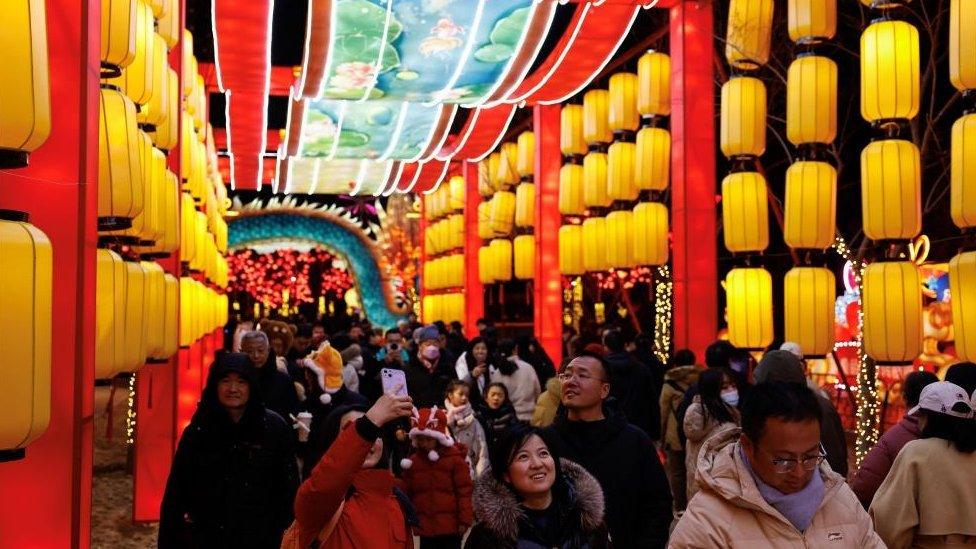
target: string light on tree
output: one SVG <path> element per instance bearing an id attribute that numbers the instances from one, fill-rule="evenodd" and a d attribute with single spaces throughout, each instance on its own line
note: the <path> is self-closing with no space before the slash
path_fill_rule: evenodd
<path id="1" fill-rule="evenodd" d="M 669 362 L 671 353 L 673 308 L 672 304 L 673 290 L 673 281 L 669 266 L 664 265 L 657 268 L 657 281 L 655 285 L 655 309 L 654 346 L 653 351 L 658 360 L 665 364 Z"/>

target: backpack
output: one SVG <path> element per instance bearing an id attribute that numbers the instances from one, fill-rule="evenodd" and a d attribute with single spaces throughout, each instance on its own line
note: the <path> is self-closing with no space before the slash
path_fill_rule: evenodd
<path id="1" fill-rule="evenodd" d="M 334 531 L 340 518 L 345 505 L 345 500 L 343 500 L 336 511 L 327 523 L 319 532 L 313 541 L 313 547 L 321 546 L 331 535 Z M 296 519 L 284 533 L 282 538 L 281 549 L 307 549 L 300 546 L 300 528 Z"/>

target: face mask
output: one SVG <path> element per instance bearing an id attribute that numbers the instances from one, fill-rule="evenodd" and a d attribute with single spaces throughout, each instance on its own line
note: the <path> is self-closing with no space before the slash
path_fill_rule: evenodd
<path id="1" fill-rule="evenodd" d="M 440 352 L 438 347 L 434 345 L 429 345 L 422 350 L 422 355 L 424 359 L 431 360 L 435 360 L 439 358 Z"/>
<path id="2" fill-rule="evenodd" d="M 720 396 L 723 401 L 727 404 L 734 407 L 738 405 L 739 399 L 739 395 L 737 390 L 733 389 L 721 392 Z"/>

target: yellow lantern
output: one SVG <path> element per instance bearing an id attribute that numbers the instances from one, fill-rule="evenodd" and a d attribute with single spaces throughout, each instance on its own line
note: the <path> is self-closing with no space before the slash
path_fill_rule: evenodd
<path id="1" fill-rule="evenodd" d="M 588 150 L 587 144 L 584 138 L 583 127 L 584 109 L 582 105 L 571 105 L 562 106 L 560 120 L 560 149 L 562 154 L 566 156 L 577 155 L 585 155 Z"/>
<path id="2" fill-rule="evenodd" d="M 516 143 L 503 143 L 500 148 L 500 157 L 497 181 L 499 190 L 507 189 L 519 182 L 520 176 L 517 170 L 518 147 Z"/>
<path id="3" fill-rule="evenodd" d="M 163 344 L 162 351 L 155 355 L 150 355 L 151 358 L 159 360 L 168 359 L 177 351 L 179 340 L 179 283 L 175 276 L 165 272 L 164 277 L 164 295 Z"/>
<path id="4" fill-rule="evenodd" d="M 448 219 L 448 229 L 449 235 L 448 240 L 450 249 L 464 248 L 464 237 L 465 221 L 464 214 L 452 214 Z"/>
<path id="5" fill-rule="evenodd" d="M 194 260 L 197 253 L 196 247 L 197 243 L 196 236 L 196 222 L 195 209 L 192 198 L 184 192 L 181 196 L 181 219 L 180 242 L 181 262 L 189 262 Z"/>
<path id="6" fill-rule="evenodd" d="M 814 161 L 799 161 L 790 166 L 786 172 L 784 239 L 787 245 L 793 248 L 810 249 L 825 249 L 833 243 L 835 234 L 837 172 L 829 163 Z"/>
<path id="7" fill-rule="evenodd" d="M 152 77 L 154 56 L 153 51 L 153 20 L 151 9 L 141 0 L 136 3 L 135 50 L 135 55 L 129 65 L 122 69 L 119 77 L 106 80 L 109 84 L 117 86 L 137 105 L 145 105 L 149 100 L 153 92 L 152 85 Z"/>
<path id="8" fill-rule="evenodd" d="M 125 361 L 125 333 L 124 326 L 126 307 L 126 290 L 127 270 L 122 258 L 113 251 L 98 248 L 96 255 L 96 334 L 95 379 L 109 379 L 124 367 Z"/>
<path id="9" fill-rule="evenodd" d="M 143 175 L 145 200 L 143 211 L 132 220 L 132 225 L 124 234 L 138 239 L 140 244 L 147 245 L 153 244 L 157 239 L 162 237 L 163 229 L 163 218 L 166 198 L 166 156 L 160 151 L 152 147 L 151 143 L 147 135 L 140 131 L 142 144 L 140 148 L 140 158 L 143 169 Z"/>
<path id="10" fill-rule="evenodd" d="M 494 234 L 490 222 L 490 214 L 492 206 L 492 202 L 486 201 L 479 203 L 477 212 L 478 218 L 478 237 L 483 240 L 490 239 Z"/>
<path id="11" fill-rule="evenodd" d="M 958 119 L 953 125 L 951 137 L 951 161 L 950 165 L 951 175 L 951 194 L 950 198 L 951 210 L 951 216 L 955 224 L 962 229 L 976 226 L 976 148 L 976 114 L 966 114 Z"/>
<path id="12" fill-rule="evenodd" d="M 666 206 L 660 203 L 652 202 L 643 202 L 634 207 L 633 214 L 633 260 L 635 264 L 659 266 L 667 263 L 669 256 L 669 214 Z"/>
<path id="13" fill-rule="evenodd" d="M 610 144 L 607 155 L 607 196 L 610 201 L 632 201 L 637 199 L 638 189 L 635 185 L 635 165 L 637 152 L 635 143 L 620 141 Z"/>
<path id="14" fill-rule="evenodd" d="M 608 116 L 609 129 L 614 132 L 625 131 L 636 131 L 640 123 L 640 116 L 637 109 L 638 76 L 633 73 L 623 72 L 612 75 L 609 80 L 608 93 L 609 97 Z"/>
<path id="15" fill-rule="evenodd" d="M 150 87 L 152 91 L 148 101 L 137 115 L 138 123 L 146 125 L 147 130 L 154 130 L 156 125 L 162 122 L 167 113 L 169 99 L 168 62 L 166 45 L 162 37 L 153 32 L 150 40 L 151 50 L 149 63 L 151 72 Z"/>
<path id="16" fill-rule="evenodd" d="M 920 99 L 920 81 L 919 32 L 914 26 L 904 21 L 887 20 L 870 24 L 862 34 L 860 44 L 861 90 L 861 113 L 863 118 L 871 122 L 883 121 L 893 119 L 911 119 L 918 114 Z"/>
<path id="17" fill-rule="evenodd" d="M 489 248 L 491 252 L 493 279 L 498 282 L 504 282 L 512 280 L 513 252 L 512 241 L 505 239 L 495 239 L 490 242 Z"/>
<path id="18" fill-rule="evenodd" d="M 491 206 L 489 222 L 494 235 L 498 236 L 503 235 L 507 235 L 512 232 L 514 220 L 516 203 L 516 198 L 514 193 L 507 191 L 500 191 L 495 193 L 491 201 Z"/>
<path id="19" fill-rule="evenodd" d="M 976 361 L 976 252 L 962 252 L 949 262 L 949 283 L 952 295 L 952 316 L 955 339 L 955 351 L 960 360 L 969 362 Z"/>
<path id="20" fill-rule="evenodd" d="M 498 180 L 498 174 L 501 161 L 501 156 L 500 152 L 492 152 L 483 163 L 484 168 L 486 172 L 489 184 L 492 190 L 500 189 L 500 184 Z"/>
<path id="21" fill-rule="evenodd" d="M 762 81 L 752 77 L 732 77 L 722 87 L 721 96 L 720 144 L 723 154 L 728 157 L 749 156 L 759 156 L 764 152 L 766 144 L 766 90 Z"/>
<path id="22" fill-rule="evenodd" d="M 514 240 L 514 275 L 516 279 L 523 280 L 530 280 L 534 278 L 535 274 L 536 244 L 534 235 L 519 235 Z"/>
<path id="23" fill-rule="evenodd" d="M 611 201 L 607 192 L 608 183 L 607 166 L 607 154 L 600 152 L 590 152 L 584 157 L 583 166 L 583 201 L 586 208 L 599 207 L 606 207 L 610 205 Z"/>
<path id="24" fill-rule="evenodd" d="M 805 356 L 822 357 L 832 352 L 834 343 L 836 288 L 834 275 L 829 269 L 815 267 L 795 267 L 788 272 L 784 279 L 784 310 L 785 340 L 797 343 Z"/>
<path id="25" fill-rule="evenodd" d="M 5 220 L 0 220 L 0 334 L 0 354 L 3 358 L 3 375 L 0 379 L 4 395 L 0 402 L 0 449 L 11 450 L 22 448 L 39 437 L 47 428 L 50 415 L 51 371 L 52 289 L 53 265 L 51 244 L 44 233 L 27 222 L 26 215 L 4 215 Z M 3 32 L 17 32 L 14 28 Z"/>
<path id="26" fill-rule="evenodd" d="M 559 270 L 561 274 L 570 276 L 581 275 L 586 271 L 583 264 L 583 231 L 581 225 L 565 225 L 560 228 L 558 235 L 559 255 Z"/>
<path id="27" fill-rule="evenodd" d="M 450 209 L 454 211 L 463 211 L 465 204 L 465 179 L 461 176 L 452 176 L 449 181 L 448 188 Z"/>
<path id="28" fill-rule="evenodd" d="M 145 273 L 145 293 L 146 351 L 146 355 L 151 357 L 160 355 L 164 349 L 165 325 L 165 281 L 163 269 L 156 262 L 142 261 L 141 265 Z"/>
<path id="29" fill-rule="evenodd" d="M 178 43 L 180 30 L 180 10 L 182 2 L 175 0 L 167 0 L 168 8 L 159 18 L 157 28 L 159 33 L 163 38 L 168 48 L 172 48 Z"/>
<path id="30" fill-rule="evenodd" d="M 822 143 L 827 144 L 833 141 L 836 135 L 837 101 L 837 66 L 830 58 L 813 55 L 807 55 L 796 59 L 789 67 L 787 78 L 787 139 L 795 145 L 807 143 Z"/>
<path id="31" fill-rule="evenodd" d="M 197 132 L 197 139 L 201 142 L 205 142 L 205 127 L 207 122 L 206 101 L 206 84 L 201 74 L 197 73 L 196 76 L 195 96 L 196 106 L 194 119 L 194 126 Z"/>
<path id="32" fill-rule="evenodd" d="M 730 0 L 729 7 L 726 48 L 725 53 L 728 63 L 733 67 L 745 70 L 756 69 L 767 63 L 769 57 L 774 5 L 773 0 Z"/>
<path id="33" fill-rule="evenodd" d="M 764 349 L 772 342 L 774 334 L 773 321 L 772 280 L 770 275 L 764 268 L 733 268 L 727 275 L 725 285 L 726 292 L 729 341 L 736 347 L 754 350 Z"/>
<path id="34" fill-rule="evenodd" d="M 534 226 L 535 222 L 535 202 L 536 196 L 535 189 L 535 185 L 531 183 L 522 183 L 516 187 L 515 226 L 521 228 L 530 228 Z"/>
<path id="35" fill-rule="evenodd" d="M 517 141 L 517 170 L 522 178 L 530 177 L 534 174 L 535 154 L 535 136 L 533 132 L 529 131 L 525 131 L 520 134 Z"/>
<path id="36" fill-rule="evenodd" d="M 179 281 L 179 347 L 185 348 L 190 346 L 196 339 L 195 329 L 193 325 L 197 315 L 196 298 L 196 290 L 193 279 L 189 277 L 181 277 Z"/>
<path id="37" fill-rule="evenodd" d="M 635 265 L 633 254 L 634 248 L 634 227 L 633 212 L 628 210 L 611 211 L 605 218 L 605 226 L 606 240 L 604 244 L 606 251 L 606 258 L 609 268 L 626 269 Z"/>
<path id="38" fill-rule="evenodd" d="M 595 217 L 584 220 L 582 225 L 583 263 L 584 270 L 588 272 L 603 271 L 610 268 L 609 262 L 607 256 L 607 235 L 606 220 L 601 217 Z"/>
<path id="39" fill-rule="evenodd" d="M 48 77 L 48 52 L 46 36 L 45 3 L 41 0 L 22 0 L 5 6 L 4 32 L 0 34 L 0 51 L 4 52 L 5 65 L 4 69 L 3 100 L 0 104 L 0 165 L 7 167 L 21 167 L 27 165 L 27 152 L 33 151 L 45 142 L 50 132 L 51 119 Z"/>
<path id="40" fill-rule="evenodd" d="M 139 369 L 147 358 L 146 347 L 147 328 L 146 323 L 146 272 L 139 262 L 124 262 L 127 272 L 125 289 L 126 290 L 124 324 L 124 356 L 120 371 L 127 372 L 133 372 Z"/>
<path id="41" fill-rule="evenodd" d="M 787 18 L 789 35 L 791 40 L 800 44 L 814 43 L 831 39 L 836 33 L 836 0 L 788 0 L 788 14 Z"/>
<path id="42" fill-rule="evenodd" d="M 951 83 L 959 90 L 964 91 L 976 88 L 976 44 L 973 39 L 976 34 L 976 10 L 972 0 L 951 0 L 949 11 L 949 70 Z"/>
<path id="43" fill-rule="evenodd" d="M 583 135 L 586 142 L 590 144 L 609 143 L 613 137 L 608 121 L 609 97 L 609 91 L 602 89 L 594 89 L 585 93 L 583 101 Z"/>
<path id="44" fill-rule="evenodd" d="M 583 215 L 586 209 L 584 203 L 583 166 L 576 164 L 566 164 L 561 167 L 559 176 L 560 180 L 558 202 L 558 208 L 561 215 Z"/>
<path id="45" fill-rule="evenodd" d="M 769 242 L 768 215 L 768 198 L 765 178 L 757 172 L 739 172 L 727 175 L 722 183 L 723 234 L 726 248 L 733 252 L 752 252 L 765 250 Z"/>
<path id="46" fill-rule="evenodd" d="M 166 71 L 165 86 L 168 90 L 163 94 L 165 98 L 163 106 L 165 113 L 161 122 L 157 124 L 151 134 L 154 144 L 162 150 L 169 151 L 177 145 L 179 136 L 179 86 L 177 73 L 172 69 L 167 67 Z"/>
<path id="47" fill-rule="evenodd" d="M 664 53 L 652 51 L 648 51 L 638 59 L 638 72 L 637 109 L 642 116 L 669 116 L 671 111 L 670 76 L 671 72 L 670 57 Z"/>
<path id="48" fill-rule="evenodd" d="M 921 354 L 923 331 L 921 278 L 915 263 L 907 261 L 894 262 L 881 262 L 868 265 L 863 276 L 862 306 L 863 314 L 863 337 L 864 351 L 879 364 L 910 364 Z"/>
<path id="49" fill-rule="evenodd" d="M 101 0 L 101 38 L 100 59 L 104 68 L 116 71 L 129 65 L 134 59 L 136 52 L 137 13 L 141 2 L 134 0 Z"/>
<path id="50" fill-rule="evenodd" d="M 634 182 L 637 189 L 642 190 L 663 191 L 669 186 L 670 164 L 671 136 L 667 129 L 652 127 L 644 127 L 637 132 L 636 141 L 636 158 L 634 168 Z"/>
<path id="51" fill-rule="evenodd" d="M 440 319 L 438 310 L 439 298 L 441 296 L 433 295 L 424 296 L 422 303 L 422 317 L 425 322 L 432 322 Z"/>
<path id="52" fill-rule="evenodd" d="M 862 214 L 865 233 L 871 240 L 912 239 L 921 231 L 921 174 L 919 149 L 912 142 L 898 139 L 873 141 L 863 151 L 861 156 Z"/>
<path id="53" fill-rule="evenodd" d="M 120 91 L 105 88 L 100 90 L 99 130 L 99 181 L 98 206 L 99 228 L 103 230 L 124 229 L 131 225 L 131 219 L 142 211 L 144 202 L 143 185 L 140 158 L 141 135 L 137 128 L 135 105 Z"/>
<path id="54" fill-rule="evenodd" d="M 478 253 L 478 264 L 479 279 L 482 284 L 491 284 L 495 282 L 494 275 L 494 261 L 492 255 L 492 251 L 488 245 L 484 245 L 479 248 Z"/>
<path id="55" fill-rule="evenodd" d="M 198 74 L 198 63 L 194 53 L 193 39 L 192 35 L 188 29 L 183 29 L 182 59 L 183 60 L 182 69 L 182 96 L 186 103 L 186 107 L 190 115 L 194 113 L 196 106 L 194 102 L 189 100 L 196 83 L 195 75 Z"/>

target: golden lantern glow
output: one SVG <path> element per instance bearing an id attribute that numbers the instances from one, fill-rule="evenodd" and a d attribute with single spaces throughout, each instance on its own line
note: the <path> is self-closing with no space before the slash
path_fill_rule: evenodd
<path id="1" fill-rule="evenodd" d="M 195 209 L 192 198 L 186 193 L 182 193 L 181 198 L 181 219 L 180 242 L 180 253 L 182 262 L 189 262 L 194 260 L 197 252 L 196 248 L 197 242 L 195 234 L 197 217 L 195 215 Z"/>
<path id="2" fill-rule="evenodd" d="M 919 150 L 911 141 L 897 139 L 873 141 L 862 151 L 861 160 L 862 214 L 865 233 L 871 240 L 911 239 L 921 231 L 921 174 Z"/>
<path id="3" fill-rule="evenodd" d="M 634 73 L 622 72 L 610 76 L 608 90 L 609 102 L 607 115 L 609 128 L 612 132 L 625 131 L 636 131 L 640 123 L 640 117 L 637 107 L 638 76 Z"/>
<path id="4" fill-rule="evenodd" d="M 825 249 L 833 243 L 835 234 L 837 172 L 829 163 L 816 161 L 799 161 L 790 166 L 786 172 L 784 239 L 787 245 L 793 248 L 810 249 Z"/>
<path id="5" fill-rule="evenodd" d="M 452 176 L 449 181 L 448 188 L 450 209 L 454 211 L 463 211 L 465 204 L 465 179 L 461 176 Z"/>
<path id="6" fill-rule="evenodd" d="M 179 86 L 177 73 L 167 66 L 166 72 L 165 85 L 167 89 L 163 106 L 165 114 L 155 128 L 151 135 L 154 144 L 159 148 L 165 151 L 169 151 L 177 145 L 179 136 Z"/>
<path id="7" fill-rule="evenodd" d="M 807 55 L 798 58 L 789 66 L 787 78 L 787 139 L 795 145 L 807 143 L 831 143 L 836 136 L 837 100 L 837 66 L 831 59 L 821 56 Z"/>
<path id="8" fill-rule="evenodd" d="M 498 180 L 498 174 L 501 161 L 501 152 L 492 152 L 483 162 L 485 171 L 486 171 L 489 184 L 493 191 L 500 188 L 500 184 Z"/>
<path id="9" fill-rule="evenodd" d="M 949 262 L 949 281 L 952 297 L 952 315 L 956 354 L 961 361 L 976 361 L 976 252 L 969 251 L 958 254 Z"/>
<path id="10" fill-rule="evenodd" d="M 583 166 L 583 201 L 586 208 L 599 207 L 606 207 L 610 205 L 611 201 L 608 194 L 607 154 L 600 152 L 590 152 L 584 157 Z"/>
<path id="11" fill-rule="evenodd" d="M 179 282 L 179 347 L 188 347 L 195 341 L 196 337 L 195 328 L 194 324 L 198 313 L 195 282 L 191 277 L 180 277 Z"/>
<path id="12" fill-rule="evenodd" d="M 153 91 L 152 87 L 153 81 L 152 75 L 154 67 L 153 42 L 153 19 L 150 7 L 140 0 L 136 4 L 135 49 L 135 54 L 131 63 L 121 70 L 120 76 L 106 80 L 109 84 L 117 86 L 137 105 L 144 105 L 149 102 Z"/>
<path id="13" fill-rule="evenodd" d="M 497 183 L 499 190 L 507 189 L 517 184 L 520 180 L 520 176 L 517 170 L 518 148 L 516 143 L 503 143 L 500 148 L 500 159 L 498 169 Z"/>
<path id="14" fill-rule="evenodd" d="M 881 262 L 868 265 L 862 278 L 863 342 L 865 353 L 881 364 L 910 364 L 921 354 L 923 331 L 921 278 L 915 263 L 907 261 L 897 262 Z"/>
<path id="15" fill-rule="evenodd" d="M 662 191 L 668 188 L 670 175 L 671 145 L 671 136 L 667 129 L 652 127 L 644 127 L 637 132 L 636 141 L 636 156 L 634 168 L 634 182 L 637 189 L 642 190 Z"/>
<path id="16" fill-rule="evenodd" d="M 634 250 L 634 227 L 633 212 L 628 210 L 611 211 L 605 218 L 605 224 L 606 240 L 604 244 L 606 248 L 606 258 L 609 268 L 626 269 L 635 265 L 633 254 Z"/>
<path id="17" fill-rule="evenodd" d="M 565 215 L 583 215 L 586 209 L 584 203 L 583 166 L 576 164 L 566 164 L 561 167 L 559 176 L 560 180 L 559 186 L 558 207 L 560 214 Z"/>
<path id="18" fill-rule="evenodd" d="M 756 350 L 765 348 L 772 342 L 774 334 L 773 319 L 772 278 L 764 268 L 735 268 L 728 272 L 725 283 L 729 340 L 736 347 Z"/>
<path id="19" fill-rule="evenodd" d="M 514 193 L 507 191 L 500 191 L 495 193 L 491 201 L 491 205 L 489 222 L 492 230 L 495 235 L 507 235 L 512 232 L 514 221 L 516 202 L 516 198 Z"/>
<path id="20" fill-rule="evenodd" d="M 728 62 L 733 67 L 745 70 L 755 69 L 767 63 L 769 57 L 774 5 L 774 0 L 730 0 L 729 5 L 726 48 L 725 55 Z"/>
<path id="21" fill-rule="evenodd" d="M 197 81 L 194 89 L 196 102 L 195 115 L 193 116 L 194 126 L 197 132 L 197 137 L 200 142 L 205 141 L 205 127 L 207 122 L 206 101 L 206 86 L 203 77 L 198 72 L 195 76 Z"/>
<path id="22" fill-rule="evenodd" d="M 765 250 L 769 244 L 768 203 L 767 185 L 764 177 L 756 172 L 738 172 L 727 175 L 722 183 L 723 236 L 726 248 L 733 252 L 748 252 Z"/>
<path id="23" fill-rule="evenodd" d="M 447 219 L 448 233 L 448 245 L 449 249 L 454 249 L 463 248 L 464 244 L 464 235 L 465 221 L 464 214 L 453 214 Z"/>
<path id="24" fill-rule="evenodd" d="M 146 295 L 145 306 L 146 338 L 146 355 L 150 357 L 160 355 L 164 349 L 165 325 L 165 281 L 163 269 L 156 262 L 143 261 L 141 264 L 145 273 L 145 291 Z"/>
<path id="25" fill-rule="evenodd" d="M 128 228 L 130 221 L 143 210 L 144 196 L 139 146 L 142 146 L 142 136 L 137 128 L 135 105 L 123 93 L 112 89 L 100 89 L 99 118 L 99 170 L 98 207 L 99 227 L 106 230 Z"/>
<path id="26" fill-rule="evenodd" d="M 147 347 L 146 342 L 147 331 L 146 322 L 146 272 L 139 262 L 125 262 L 125 267 L 127 271 L 124 325 L 124 353 L 121 371 L 126 372 L 134 372 L 141 367 L 147 355 L 146 351 Z"/>
<path id="27" fill-rule="evenodd" d="M 766 145 L 766 90 L 762 81 L 752 77 L 732 77 L 722 87 L 721 96 L 720 144 L 723 154 L 728 157 L 747 156 L 759 156 L 764 152 Z"/>
<path id="28" fill-rule="evenodd" d="M 140 158 L 143 170 L 144 192 L 145 199 L 143 211 L 132 220 L 132 225 L 124 234 L 137 238 L 142 243 L 149 245 L 162 237 L 163 229 L 163 218 L 166 198 L 166 156 L 160 151 L 152 147 L 150 140 L 144 133 L 140 132 L 143 143 L 140 147 Z"/>
<path id="29" fill-rule="evenodd" d="M 193 36 L 188 29 L 183 29 L 182 54 L 182 96 L 186 101 L 190 96 L 196 83 L 195 75 L 198 73 L 198 64 L 194 55 Z M 187 101 L 186 109 L 193 115 L 195 104 L 191 101 Z"/>
<path id="30" fill-rule="evenodd" d="M 951 0 L 949 11 L 949 71 L 951 83 L 959 90 L 963 91 L 976 88 L 976 43 L 973 38 L 976 34 L 976 11 L 971 0 Z"/>
<path id="31" fill-rule="evenodd" d="M 157 353 L 149 352 L 149 357 L 156 360 L 162 360 L 167 359 L 175 353 L 178 347 L 178 325 L 179 283 L 173 275 L 164 272 L 163 277 L 163 304 L 162 327 L 162 347 Z"/>
<path id="32" fill-rule="evenodd" d="M 488 245 L 484 245 L 479 248 L 478 253 L 478 264 L 479 279 L 482 284 L 492 284 L 495 282 L 494 275 L 494 263 L 492 255 L 492 251 Z"/>
<path id="33" fill-rule="evenodd" d="M 670 73 L 671 75 L 670 58 L 666 53 L 648 51 L 639 58 L 638 67 L 637 111 L 644 116 L 669 116 L 671 111 Z"/>
<path id="34" fill-rule="evenodd" d="M 786 274 L 784 280 L 784 310 L 785 340 L 799 344 L 804 355 L 820 357 L 831 354 L 834 344 L 836 288 L 834 275 L 829 269 L 816 267 L 795 267 Z"/>
<path id="35" fill-rule="evenodd" d="M 159 33 L 164 39 L 168 48 L 172 48 L 178 43 L 180 31 L 180 10 L 182 2 L 175 0 L 167 0 L 168 7 L 159 18 L 157 29 Z"/>
<path id="36" fill-rule="evenodd" d="M 560 149 L 562 154 L 566 156 L 577 155 L 585 155 L 588 150 L 587 144 L 584 138 L 583 127 L 584 109 L 582 105 L 574 105 L 566 105 L 561 109 L 560 140 Z"/>
<path id="37" fill-rule="evenodd" d="M 125 365 L 125 352 L 124 329 L 127 269 L 121 257 L 113 251 L 98 248 L 96 256 L 96 336 L 95 379 L 109 379 Z"/>
<path id="38" fill-rule="evenodd" d="M 490 222 L 490 214 L 492 206 L 492 202 L 488 201 L 479 203 L 477 212 L 478 218 L 478 237 L 483 240 L 492 238 L 494 234 Z"/>
<path id="39" fill-rule="evenodd" d="M 583 228 L 579 225 L 564 225 L 560 227 L 558 235 L 559 257 L 559 270 L 561 274 L 570 276 L 581 275 L 585 272 L 583 261 Z"/>
<path id="40" fill-rule="evenodd" d="M 0 334 L 0 351 L 3 357 L 3 375 L 0 379 L 4 397 L 0 401 L 0 449 L 9 450 L 22 448 L 39 437 L 47 429 L 50 415 L 52 328 L 52 297 L 53 259 L 51 243 L 43 232 L 26 222 L 25 215 L 16 221 L 9 215 L 10 220 L 0 220 Z M 4 32 L 17 32 L 6 28 Z"/>
<path id="41" fill-rule="evenodd" d="M 633 213 L 633 260 L 636 265 L 648 265 L 659 266 L 667 263 L 669 256 L 669 213 L 667 208 L 664 204 L 653 202 L 644 202 L 635 206 Z"/>
<path id="42" fill-rule="evenodd" d="M 4 150 L 31 152 L 45 142 L 50 132 L 51 120 L 45 10 L 45 3 L 40 0 L 22 0 L 5 6 L 4 30 L 0 38 L 0 50 L 5 54 L 3 100 L 0 104 L 0 156 L 0 161 L 5 167 L 24 166 L 27 162 L 26 154 L 16 153 L 8 160 Z"/>
<path id="43" fill-rule="evenodd" d="M 920 99 L 920 81 L 919 32 L 914 26 L 904 21 L 886 20 L 870 24 L 862 34 L 860 44 L 861 92 L 861 113 L 863 118 L 871 122 L 895 119 L 911 119 L 918 114 Z"/>
<path id="44" fill-rule="evenodd" d="M 609 262 L 607 256 L 607 234 L 606 221 L 602 216 L 584 219 L 582 226 L 583 262 L 583 267 L 586 272 L 604 271 L 610 268 Z"/>
<path id="45" fill-rule="evenodd" d="M 512 280 L 513 262 L 513 250 L 512 241 L 505 239 L 495 239 L 490 242 L 489 247 L 491 254 L 492 270 L 493 274 L 492 278 L 497 282 L 506 282 Z"/>
<path id="46" fill-rule="evenodd" d="M 952 220 L 960 228 L 968 228 L 976 226 L 976 114 L 966 114 L 958 119 L 952 127 L 951 142 L 950 184 L 951 188 L 950 199 Z"/>
<path id="47" fill-rule="evenodd" d="M 609 143 L 613 138 L 608 119 L 609 101 L 609 91 L 604 89 L 592 89 L 585 94 L 583 100 L 583 133 L 584 139 L 588 144 Z"/>
<path id="48" fill-rule="evenodd" d="M 151 50 L 149 62 L 151 79 L 150 86 L 152 92 L 147 103 L 143 107 L 137 115 L 138 123 L 148 125 L 147 129 L 154 129 L 156 125 L 161 123 L 167 114 L 169 96 L 168 65 L 166 45 L 162 37 L 152 32 L 150 43 Z"/>
<path id="49" fill-rule="evenodd" d="M 536 246 L 535 235 L 519 235 L 514 240 L 514 278 L 521 280 L 530 280 L 534 278 L 535 274 Z"/>
<path id="50" fill-rule="evenodd" d="M 836 0 L 789 0 L 787 10 L 788 31 L 791 40 L 800 44 L 820 42 L 832 38 L 836 32 Z"/>
<path id="51" fill-rule="evenodd" d="M 534 174 L 535 154 L 535 136 L 533 132 L 529 131 L 525 131 L 520 134 L 517 141 L 517 170 L 522 178 L 530 177 Z"/>
<path id="52" fill-rule="evenodd" d="M 136 54 L 137 13 L 141 2 L 137 0 L 101 0 L 101 36 L 100 59 L 102 64 L 114 69 L 120 69 L 131 64 Z"/>
<path id="53" fill-rule="evenodd" d="M 422 317 L 424 322 L 429 322 L 439 320 L 440 316 L 438 308 L 439 302 L 438 298 L 441 296 L 435 295 L 428 295 L 423 297 L 422 304 Z"/>
<path id="54" fill-rule="evenodd" d="M 638 189 L 635 184 L 635 167 L 637 152 L 636 144 L 630 142 L 616 141 L 609 146 L 607 156 L 607 198 L 612 201 L 632 201 L 637 199 Z"/>
<path id="55" fill-rule="evenodd" d="M 531 183 L 522 183 L 516 187 L 515 226 L 521 228 L 530 228 L 534 226 L 535 222 L 535 202 L 536 200 L 535 185 Z"/>

